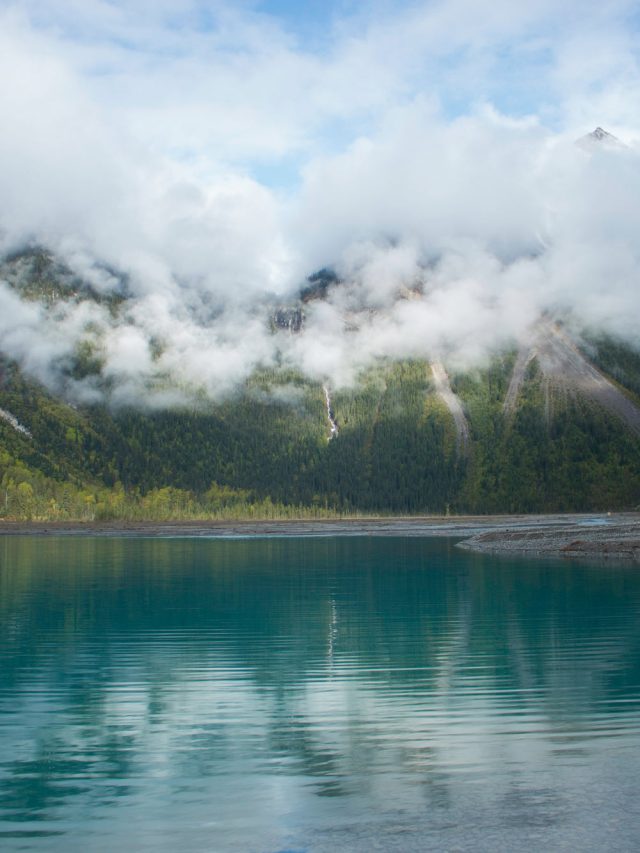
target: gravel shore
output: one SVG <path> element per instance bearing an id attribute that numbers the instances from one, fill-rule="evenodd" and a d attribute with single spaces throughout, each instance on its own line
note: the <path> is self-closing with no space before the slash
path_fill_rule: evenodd
<path id="1" fill-rule="evenodd" d="M 586 517 L 581 524 L 570 523 L 542 525 L 534 529 L 514 529 L 507 526 L 501 529 L 477 532 L 459 543 L 460 547 L 477 552 L 492 553 L 517 553 L 531 555 L 554 555 L 566 557 L 579 557 L 583 556 L 622 559 L 640 562 L 640 513 Z"/>
<path id="2" fill-rule="evenodd" d="M 45 536 L 58 535 L 89 536 L 242 538 L 248 537 L 291 536 L 438 536 L 458 539 L 460 547 L 478 552 L 495 553 L 521 553 L 529 555 L 593 556 L 619 558 L 640 561 L 640 512 L 607 514 L 533 515 L 383 518 L 340 519 L 332 520 L 245 521 L 139 522 L 0 522 L 0 535 L 27 535 Z"/>

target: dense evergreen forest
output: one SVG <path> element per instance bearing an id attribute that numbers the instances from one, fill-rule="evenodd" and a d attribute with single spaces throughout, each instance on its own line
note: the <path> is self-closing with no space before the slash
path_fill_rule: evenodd
<path id="1" fill-rule="evenodd" d="M 610 383 L 609 389 L 634 410 L 631 423 L 600 404 L 580 385 L 563 384 L 561 375 L 542 371 L 540 357 L 530 357 L 512 407 L 505 404 L 520 355 L 514 351 L 498 353 L 484 367 L 457 374 L 421 360 L 386 361 L 362 373 L 354 387 L 331 390 L 331 425 L 325 389 L 288 368 L 257 371 L 231 395 L 215 403 L 194 392 L 189 405 L 161 410 L 107 405 L 74 405 L 66 400 L 64 384 L 54 396 L 0 354 L 0 517 L 10 519 L 151 519 L 308 517 L 353 514 L 489 513 L 631 509 L 640 506 L 640 353 L 619 340 L 584 333 L 580 339 L 587 372 L 595 366 Z M 99 306 L 115 318 L 128 299 L 126 276 L 104 297 L 47 252 L 36 247 L 5 259 L 1 278 L 23 300 L 49 311 L 66 300 Z M 276 310 L 271 319 L 273 334 L 296 334 L 303 324 L 306 306 L 340 284 L 330 269 L 310 277 L 296 306 Z M 78 346 L 74 359 L 63 367 L 69 379 L 102 378 L 100 357 L 88 343 Z M 550 325 L 538 342 L 538 355 L 563 345 L 569 369 L 579 355 Z"/>
<path id="2" fill-rule="evenodd" d="M 15 364 L 3 363 L 0 385 L 0 517 L 20 519 L 149 519 L 310 517 L 343 514 L 486 513 L 630 509 L 640 505 L 640 439 L 619 420 L 579 394 L 555 394 L 550 413 L 548 394 L 534 360 L 530 366 L 514 413 L 506 418 L 502 407 L 516 354 L 506 353 L 481 370 L 451 376 L 452 388 L 463 404 L 470 430 L 469 446 L 462 448 L 457 441 L 453 419 L 436 390 L 428 363 L 416 360 L 380 365 L 366 373 L 356 388 L 334 393 L 331 407 L 340 432 L 331 439 L 323 388 L 289 371 L 256 373 L 234 396 L 218 404 L 200 401 L 187 408 L 152 412 L 96 406 L 74 407 L 56 398 L 22 374 Z M 640 357 L 619 344 L 605 340 L 591 342 L 590 355 L 634 400 L 640 377 Z"/>

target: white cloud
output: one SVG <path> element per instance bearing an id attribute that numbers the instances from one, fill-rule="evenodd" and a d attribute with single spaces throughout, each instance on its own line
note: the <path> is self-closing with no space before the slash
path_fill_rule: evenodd
<path id="1" fill-rule="evenodd" d="M 349 383 L 372 358 L 442 354 L 467 364 L 522 334 L 540 311 L 554 306 L 633 337 L 640 305 L 637 297 L 640 159 L 633 140 L 640 137 L 640 75 L 631 2 L 551 4 L 497 3 L 485 8 L 466 0 L 365 5 L 349 17 L 336 14 L 324 40 L 308 48 L 295 28 L 252 5 L 204 2 L 0 1 L 0 229 L 5 247 L 29 240 L 50 245 L 103 293 L 120 284 L 104 265 L 123 272 L 133 297 L 123 318 L 115 320 L 105 308 L 68 305 L 55 319 L 3 289 L 2 348 L 50 383 L 79 340 L 90 339 L 100 348 L 121 399 L 136 399 L 167 374 L 183 387 L 200 385 L 213 395 L 228 392 L 259 364 L 273 364 L 280 353 L 314 377 Z M 300 336 L 270 335 L 267 319 L 269 303 L 286 301 L 305 275 L 331 263 L 346 281 L 325 303 L 307 307 L 307 329 Z M 619 134 L 631 147 L 584 153 L 572 141 L 598 123 Z M 283 186 L 266 186 L 254 177 L 264 165 L 298 174 Z M 96 393 L 88 379 L 78 393 Z"/>

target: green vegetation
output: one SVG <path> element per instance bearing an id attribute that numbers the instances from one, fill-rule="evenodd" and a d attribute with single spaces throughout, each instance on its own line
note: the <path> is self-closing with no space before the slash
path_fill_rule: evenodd
<path id="1" fill-rule="evenodd" d="M 463 478 L 466 462 L 457 457 L 453 425 L 445 408 L 433 394 L 428 366 L 423 361 L 409 361 L 381 367 L 363 378 L 362 387 L 335 395 L 333 406 L 340 430 L 339 437 L 327 443 L 320 487 L 335 506 L 373 511 L 385 510 L 397 513 L 440 513 L 453 503 Z"/>
<path id="2" fill-rule="evenodd" d="M 463 487 L 461 504 L 471 512 L 559 512 L 635 508 L 640 502 L 640 440 L 616 419 L 578 395 L 563 394 L 546 385 L 533 361 L 530 368 L 513 418 L 504 418 L 502 404 L 510 370 L 509 359 L 496 361 L 488 370 L 472 379 L 464 376 L 457 382 L 457 390 L 466 403 L 473 429 L 474 451 L 468 478 Z"/>
<path id="3" fill-rule="evenodd" d="M 579 396 L 562 396 L 548 387 L 532 362 L 516 410 L 508 419 L 501 410 L 513 363 L 513 353 L 498 357 L 485 369 L 452 377 L 452 387 L 464 404 L 471 430 L 470 452 L 466 456 L 458 452 L 453 421 L 442 401 L 435 394 L 427 364 L 418 360 L 380 365 L 364 376 L 357 388 L 334 393 L 331 403 L 341 432 L 330 441 L 323 389 L 291 371 L 257 373 L 233 399 L 186 409 L 147 413 L 135 410 L 110 411 L 102 406 L 75 408 L 53 397 L 10 364 L 1 365 L 0 407 L 15 417 L 28 433 L 0 418 L 0 517 L 14 519 L 140 520 L 322 517 L 362 513 L 524 512 L 632 508 L 640 504 L 640 441 L 614 418 Z M 631 385 L 640 375 L 640 366 L 623 350 L 617 379 Z M 599 356 L 601 364 L 621 353 L 607 346 Z"/>
<path id="4" fill-rule="evenodd" d="M 290 369 L 257 371 L 232 397 L 214 404 L 194 393 L 192 405 L 171 410 L 111 409 L 104 405 L 74 407 L 64 402 L 65 388 L 80 380 L 109 396 L 113 381 L 103 377 L 104 354 L 99 330 L 95 329 L 56 370 L 60 385 L 56 396 L 24 376 L 14 363 L 0 361 L 0 518 L 105 520 L 320 517 L 362 513 L 381 514 L 540 512 L 634 508 L 640 505 L 640 439 L 612 415 L 580 395 L 552 386 L 531 362 L 514 411 L 506 417 L 503 408 L 516 353 L 497 354 L 484 368 L 451 376 L 451 387 L 463 404 L 469 428 L 469 443 L 459 445 L 454 419 L 435 389 L 430 365 L 420 359 L 380 363 L 361 376 L 355 388 L 331 391 L 331 407 L 340 432 L 331 440 L 324 389 Z M 109 281 L 108 296 L 75 275 L 47 250 L 32 248 L 5 259 L 0 266 L 3 278 L 23 299 L 39 301 L 47 312 L 66 302 L 86 300 L 101 304 L 116 319 L 126 305 L 127 279 L 106 268 L 93 268 L 92 282 Z M 583 346 L 588 357 L 640 407 L 640 354 L 619 340 L 593 334 Z M 310 278 L 296 309 L 280 309 L 272 325 L 292 330 L 301 327 L 305 302 L 321 298 L 340 283 L 333 272 L 325 269 Z M 163 340 L 153 341 L 153 358 L 162 354 Z"/>
<path id="5" fill-rule="evenodd" d="M 640 401 L 640 352 L 632 349 L 622 341 L 609 336 L 599 335 L 592 335 L 584 348 L 587 356 L 604 372 L 635 396 L 636 402 Z"/>
<path id="6" fill-rule="evenodd" d="M 111 488 L 51 479 L 30 469 L 0 450 L 0 517 L 8 520 L 79 521 L 180 521 L 204 519 L 274 519 L 332 517 L 336 514 L 320 507 L 307 507 L 273 502 L 269 497 L 257 499 L 249 492 L 213 484 L 202 494 L 171 487 L 152 489 L 143 494 L 137 489 L 126 491 L 120 482 Z"/>
<path id="7" fill-rule="evenodd" d="M 126 278 L 104 266 L 95 269 L 104 277 L 110 278 L 114 284 L 106 294 L 99 293 L 92 285 L 75 274 L 51 252 L 40 247 L 34 247 L 21 250 L 4 258 L 0 266 L 0 275 L 26 300 L 40 302 L 45 308 L 50 308 L 61 302 L 76 300 L 89 300 L 107 306 L 113 314 L 123 302 L 127 284 Z"/>

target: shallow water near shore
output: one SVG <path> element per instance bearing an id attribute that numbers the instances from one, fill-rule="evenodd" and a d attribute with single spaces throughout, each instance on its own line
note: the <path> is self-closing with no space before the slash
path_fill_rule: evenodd
<path id="1" fill-rule="evenodd" d="M 640 804 L 637 797 L 640 762 L 640 573 L 637 566 L 498 558 L 461 551 L 448 539 L 356 537 L 225 539 L 0 537 L 0 848 L 10 850 L 308 851 L 541 850 L 632 850 L 640 847 Z"/>

